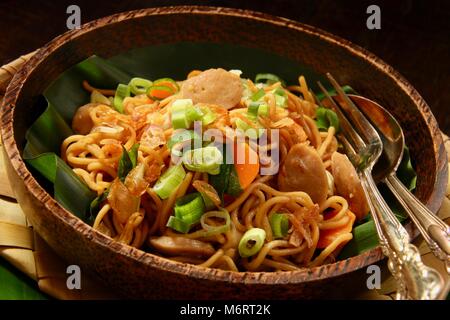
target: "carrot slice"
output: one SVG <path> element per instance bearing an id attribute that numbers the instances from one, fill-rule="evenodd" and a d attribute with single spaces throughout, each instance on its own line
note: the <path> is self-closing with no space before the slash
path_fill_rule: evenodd
<path id="1" fill-rule="evenodd" d="M 235 145 L 234 160 L 234 164 L 239 180 L 240 185 L 243 190 L 250 185 L 259 173 L 259 158 L 257 154 L 254 150 L 249 147 L 247 143 L 242 143 L 242 142 Z"/>
<path id="2" fill-rule="evenodd" d="M 353 225 L 355 221 L 356 217 L 354 213 L 349 210 L 346 213 L 350 219 L 349 220 L 347 224 L 341 227 L 336 228 L 332 229 L 322 230 L 321 229 L 319 239 L 317 244 L 317 248 L 321 249 L 325 248 L 329 245 L 339 236 L 346 233 L 351 233 Z M 333 216 L 338 213 L 335 209 L 336 213 L 333 215 L 329 216 Z"/>
<path id="3" fill-rule="evenodd" d="M 171 87 L 163 86 L 157 85 L 159 86 L 153 86 L 149 88 L 148 93 L 149 98 L 154 99 L 161 100 L 166 98 L 174 94 Z"/>

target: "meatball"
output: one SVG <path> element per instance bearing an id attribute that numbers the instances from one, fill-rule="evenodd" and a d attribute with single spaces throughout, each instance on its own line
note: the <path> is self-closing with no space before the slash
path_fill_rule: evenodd
<path id="1" fill-rule="evenodd" d="M 193 100 L 194 104 L 199 103 L 215 104 L 223 107 L 227 109 L 231 109 L 239 103 L 242 97 L 243 88 L 240 77 L 223 69 L 219 68 L 220 69 L 209 69 L 187 80 L 182 84 L 181 93 L 182 98 Z"/>
<path id="2" fill-rule="evenodd" d="M 302 191 L 308 193 L 314 203 L 318 203 L 319 204 L 326 200 L 328 192 L 328 185 L 326 172 L 322 161 L 319 155 L 315 149 L 304 144 L 295 144 L 289 151 L 284 162 L 281 167 L 278 177 L 278 186 L 281 191 Z"/>

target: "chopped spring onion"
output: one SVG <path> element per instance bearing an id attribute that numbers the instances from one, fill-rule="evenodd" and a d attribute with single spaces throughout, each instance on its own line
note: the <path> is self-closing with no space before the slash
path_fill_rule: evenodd
<path id="1" fill-rule="evenodd" d="M 205 206 L 201 194 L 196 192 L 196 193 L 189 194 L 177 200 L 174 209 L 175 217 L 179 218 L 184 222 L 191 225 L 199 222 L 200 218 L 205 210 Z"/>
<path id="2" fill-rule="evenodd" d="M 261 136 L 264 132 L 264 129 L 262 128 L 252 128 L 249 124 L 242 120 L 243 119 L 238 118 L 235 123 L 237 128 L 238 129 L 242 130 L 249 138 L 254 139 L 261 137 Z"/>
<path id="3" fill-rule="evenodd" d="M 93 103 L 98 103 L 103 104 L 109 106 L 111 105 L 111 103 L 110 99 L 109 99 L 98 91 L 97 90 L 93 90 L 90 97 L 90 102 Z"/>
<path id="4" fill-rule="evenodd" d="M 256 254 L 260 251 L 264 244 L 266 236 L 266 233 L 264 229 L 256 228 L 252 228 L 247 231 L 243 236 L 240 241 L 238 246 L 238 250 L 241 257 L 245 258 L 250 257 Z"/>
<path id="5" fill-rule="evenodd" d="M 130 86 L 123 84 L 119 84 L 117 87 L 114 98 L 114 108 L 119 112 L 124 114 L 124 110 L 123 101 L 125 98 L 130 96 Z"/>
<path id="6" fill-rule="evenodd" d="M 287 107 L 287 95 L 285 90 L 281 88 L 276 88 L 273 93 L 274 93 L 276 104 L 276 105 L 280 107 L 285 108 Z"/>
<path id="7" fill-rule="evenodd" d="M 268 116 L 269 112 L 269 108 L 267 104 L 261 104 L 258 109 L 258 115 L 261 116 Z"/>
<path id="8" fill-rule="evenodd" d="M 254 121 L 257 119 L 258 114 L 258 110 L 260 106 L 261 104 L 262 106 L 262 102 L 257 102 L 253 101 L 249 104 L 247 112 L 249 118 Z"/>
<path id="9" fill-rule="evenodd" d="M 258 91 L 251 96 L 251 100 L 255 102 L 258 101 L 265 96 L 265 91 L 263 89 L 259 89 Z"/>
<path id="10" fill-rule="evenodd" d="M 216 119 L 217 118 L 215 113 L 207 107 L 201 107 L 200 109 L 203 114 L 202 118 L 201 118 L 203 127 L 204 126 L 206 126 L 214 122 Z"/>
<path id="11" fill-rule="evenodd" d="M 198 133 L 192 130 L 176 130 L 172 135 L 167 144 L 168 149 L 172 149 L 176 144 L 186 142 L 191 140 L 192 141 L 191 146 L 191 148 L 195 148 L 196 141 L 199 141 L 200 143 L 198 143 L 201 147 L 201 137 L 198 134 Z"/>
<path id="12" fill-rule="evenodd" d="M 289 222 L 288 217 L 286 214 L 278 213 L 274 213 L 270 218 L 270 223 L 274 238 L 282 238 L 286 236 L 288 232 L 289 228 Z"/>
<path id="13" fill-rule="evenodd" d="M 179 87 L 176 81 L 170 78 L 161 78 L 156 80 L 152 83 L 155 85 L 162 85 L 166 86 L 171 87 L 174 89 L 174 93 L 178 91 L 179 89 Z"/>
<path id="14" fill-rule="evenodd" d="M 270 85 L 277 82 L 281 82 L 281 83 L 284 87 L 285 83 L 281 78 L 280 78 L 276 75 L 269 73 L 266 73 L 262 74 L 257 74 L 255 78 L 255 83 L 264 83 L 268 85 Z"/>
<path id="15" fill-rule="evenodd" d="M 153 187 L 153 189 L 158 196 L 162 199 L 168 198 L 172 193 L 177 191 L 176 190 L 185 177 L 186 173 L 182 165 L 176 165 L 171 167 L 163 173 Z"/>
<path id="16" fill-rule="evenodd" d="M 220 173 L 220 166 L 223 162 L 223 158 L 222 154 L 218 148 L 214 146 L 209 146 L 200 148 L 187 151 L 183 154 L 182 161 L 187 169 L 192 171 L 201 172 L 205 172 L 212 175 L 216 175 Z"/>
<path id="17" fill-rule="evenodd" d="M 186 111 L 186 117 L 189 122 L 192 123 L 192 122 L 202 120 L 203 116 L 203 112 L 198 108 L 193 106 L 191 107 L 186 108 L 185 113 Z"/>
<path id="18" fill-rule="evenodd" d="M 203 112 L 198 108 L 194 107 L 191 99 L 179 99 L 174 101 L 171 108 L 172 111 L 171 115 L 172 119 L 172 125 L 174 129 L 189 129 L 194 121 L 201 120 L 203 116 Z"/>
<path id="19" fill-rule="evenodd" d="M 141 78 L 135 77 L 137 78 L 132 78 L 129 83 L 131 93 L 133 93 L 135 95 L 145 94 L 152 85 L 152 82 L 149 80 Z"/>
<path id="20" fill-rule="evenodd" d="M 191 225 L 185 222 L 181 219 L 176 217 L 177 216 L 170 216 L 166 226 L 171 228 L 172 229 L 184 234 L 188 233 L 191 227 Z"/>
<path id="21" fill-rule="evenodd" d="M 229 231 L 230 227 L 231 219 L 229 214 L 227 210 L 222 208 L 220 211 L 210 211 L 202 215 L 200 221 L 202 227 L 204 231 L 202 235 L 203 237 L 207 237 L 217 235 Z M 219 218 L 224 220 L 225 222 L 224 224 L 217 226 L 212 226 L 208 224 L 205 220 L 209 218 Z"/>
<path id="22" fill-rule="evenodd" d="M 338 117 L 334 111 L 330 109 L 322 107 L 320 107 L 316 109 L 316 123 L 319 130 L 328 130 L 328 128 L 332 126 L 335 128 L 336 132 L 338 132 L 340 127 Z"/>

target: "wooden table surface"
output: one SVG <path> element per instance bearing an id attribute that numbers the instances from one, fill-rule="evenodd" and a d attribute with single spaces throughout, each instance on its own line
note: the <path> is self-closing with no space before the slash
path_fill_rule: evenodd
<path id="1" fill-rule="evenodd" d="M 35 50 L 56 36 L 66 31 L 66 8 L 72 4 L 80 5 L 82 23 L 118 12 L 154 6 L 192 4 L 235 7 L 256 10 L 288 18 L 316 26 L 345 38 L 368 49 L 389 63 L 407 78 L 418 90 L 432 109 L 443 131 L 450 134 L 450 117 L 446 115 L 450 105 L 449 81 L 450 61 L 450 0 L 398 0 L 394 1 L 380 0 L 375 1 L 359 0 L 277 0 L 266 1 L 262 0 L 250 1 L 229 0 L 219 1 L 194 1 L 130 0 L 126 1 L 84 0 L 62 0 L 56 1 L 40 0 L 1 0 L 0 5 L 0 65 L 5 64 L 21 55 Z M 375 3 L 381 7 L 381 30 L 367 30 L 366 23 L 368 6 Z"/>

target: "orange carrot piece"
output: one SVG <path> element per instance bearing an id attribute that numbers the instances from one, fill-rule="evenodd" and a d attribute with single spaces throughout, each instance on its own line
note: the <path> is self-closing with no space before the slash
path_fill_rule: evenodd
<path id="1" fill-rule="evenodd" d="M 161 100 L 166 98 L 172 95 L 174 93 L 165 90 L 151 89 L 149 93 L 150 93 L 150 96 Z"/>
<path id="2" fill-rule="evenodd" d="M 234 161 L 234 165 L 238 176 L 241 188 L 244 189 L 250 185 L 259 173 L 259 158 L 256 152 L 249 147 L 247 143 L 240 143 L 235 146 Z"/>
<path id="3" fill-rule="evenodd" d="M 350 219 L 348 223 L 344 226 L 332 229 L 322 230 L 321 229 L 319 239 L 318 241 L 317 248 L 321 249 L 325 248 L 329 245 L 339 236 L 346 233 L 351 233 L 356 217 L 354 213 L 349 210 L 346 213 Z"/>

